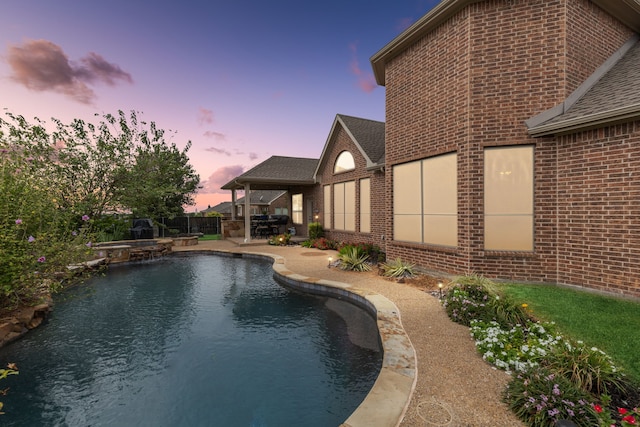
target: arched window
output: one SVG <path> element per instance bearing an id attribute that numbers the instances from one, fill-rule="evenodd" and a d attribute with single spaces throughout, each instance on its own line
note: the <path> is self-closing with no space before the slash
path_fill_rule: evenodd
<path id="1" fill-rule="evenodd" d="M 334 168 L 334 173 L 339 173 L 355 169 L 355 162 L 353 157 L 351 153 L 347 151 L 342 151 L 338 156 L 335 163 Z"/>

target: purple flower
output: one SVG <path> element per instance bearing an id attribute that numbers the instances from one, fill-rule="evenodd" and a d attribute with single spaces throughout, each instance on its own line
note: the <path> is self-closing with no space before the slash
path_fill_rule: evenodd
<path id="1" fill-rule="evenodd" d="M 83 215 L 81 219 L 83 220 L 81 221 L 88 221 L 90 219 L 88 215 Z"/>
<path id="2" fill-rule="evenodd" d="M 552 391 L 554 395 L 560 395 L 561 393 L 559 389 L 559 385 L 558 384 L 554 384 L 553 389 Z"/>
<path id="3" fill-rule="evenodd" d="M 28 238 L 28 242 L 30 242 L 30 243 L 35 241 L 35 239 L 31 234 Z"/>
<path id="4" fill-rule="evenodd" d="M 39 257 L 37 261 L 40 263 L 44 263 L 46 261 L 46 257 L 44 256 L 40 256 L 42 257 Z"/>
<path id="5" fill-rule="evenodd" d="M 88 242 L 87 244 L 86 242 L 86 246 L 90 248 L 92 246 L 92 242 Z"/>
<path id="6" fill-rule="evenodd" d="M 77 231 L 74 230 L 74 232 L 73 230 L 71 234 L 74 236 L 77 236 L 78 235 Z"/>
<path id="7" fill-rule="evenodd" d="M 22 219 L 16 219 L 15 222 L 16 225 L 20 225 L 22 223 Z"/>

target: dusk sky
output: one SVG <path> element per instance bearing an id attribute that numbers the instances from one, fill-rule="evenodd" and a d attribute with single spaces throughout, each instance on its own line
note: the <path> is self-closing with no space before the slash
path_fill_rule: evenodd
<path id="1" fill-rule="evenodd" d="M 377 2 L 351 0 L 312 2 L 286 0 L 262 1 L 158 1 L 114 0 L 107 2 L 69 0 L 4 2 L 0 16 L 0 113 L 21 114 L 31 122 L 35 116 L 49 123 L 53 117 L 68 123 L 75 118 L 97 123 L 96 114 L 138 111 L 146 122 L 154 121 L 159 128 L 176 132 L 170 141 L 182 148 L 192 140 L 189 156 L 204 185 L 197 195 L 197 205 L 188 208 L 189 213 L 231 199 L 231 193 L 218 187 L 273 155 L 319 158 L 336 113 L 384 121 L 384 88 L 375 84 L 369 58 L 437 4 L 439 0 L 412 0 Z"/>

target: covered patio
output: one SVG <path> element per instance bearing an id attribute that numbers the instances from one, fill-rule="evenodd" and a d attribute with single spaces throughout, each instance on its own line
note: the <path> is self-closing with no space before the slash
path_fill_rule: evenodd
<path id="1" fill-rule="evenodd" d="M 232 214 L 231 221 L 237 221 L 237 191 L 244 191 L 245 196 L 242 211 L 244 222 L 244 232 L 243 243 L 252 243 L 252 229 L 250 203 L 250 196 L 252 190 L 282 190 L 288 192 L 288 209 L 291 227 L 287 223 L 287 228 L 294 228 L 297 235 L 306 236 L 308 223 L 313 221 L 314 210 L 316 210 L 314 203 L 314 195 L 317 185 L 315 173 L 319 159 L 273 156 L 230 181 L 221 188 L 232 192 L 231 210 Z M 291 200 L 295 194 L 295 201 Z"/>

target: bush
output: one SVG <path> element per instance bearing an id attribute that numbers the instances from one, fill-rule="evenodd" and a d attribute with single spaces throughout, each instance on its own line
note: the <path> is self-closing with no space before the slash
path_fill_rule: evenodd
<path id="1" fill-rule="evenodd" d="M 498 292 L 494 283 L 487 279 L 479 276 L 464 276 L 456 280 L 454 285 L 448 289 L 443 300 L 443 304 L 450 318 L 456 322 L 470 327 L 472 319 L 486 322 L 493 321 L 498 322 L 504 329 L 510 329 L 517 324 L 524 325 L 529 321 L 529 316 L 522 306 L 517 305 L 509 298 Z"/>
<path id="2" fill-rule="evenodd" d="M 555 426 L 558 420 L 567 419 L 580 426 L 598 426 L 597 418 L 591 402 L 593 398 L 583 390 L 576 386 L 569 380 L 562 376 L 543 369 L 536 369 L 521 373 L 514 377 L 507 387 L 503 395 L 504 400 L 512 411 L 528 426 L 539 427 Z"/>
<path id="3" fill-rule="evenodd" d="M 370 264 L 377 264 L 385 261 L 386 257 L 384 253 L 379 246 L 371 243 L 344 243 L 338 247 L 339 252 L 344 248 L 352 247 L 356 247 L 359 251 L 367 255 L 368 255 Z"/>
<path id="4" fill-rule="evenodd" d="M 313 222 L 308 224 L 308 235 L 310 240 L 313 240 L 318 239 L 324 237 L 324 231 L 322 225 L 318 222 Z"/>
<path id="5" fill-rule="evenodd" d="M 588 392 L 596 395 L 607 394 L 614 392 L 624 392 L 628 386 L 628 382 L 622 373 L 617 369 L 612 360 L 606 353 L 594 347 L 587 347 L 581 340 L 574 343 L 567 340 L 560 346 L 555 347 L 553 352 L 547 359 L 545 364 L 548 369 L 569 379 L 577 386 Z"/>
<path id="6" fill-rule="evenodd" d="M 514 371 L 521 372 L 539 366 L 540 362 L 548 355 L 550 350 L 560 344 L 562 337 L 555 333 L 553 324 L 542 324 L 531 322 L 516 325 L 509 329 L 505 329 L 496 321 L 485 322 L 472 319 L 470 331 L 475 341 L 477 350 L 482 354 L 483 359 L 499 368 L 509 372 Z"/>
<path id="7" fill-rule="evenodd" d="M 276 235 L 270 237 L 268 243 L 271 245 L 280 246 L 284 246 L 289 245 L 291 237 L 291 234 L 287 233 Z"/>
<path id="8" fill-rule="evenodd" d="M 339 245 L 339 243 L 335 241 L 322 237 L 320 238 L 307 240 L 301 243 L 301 246 L 310 248 L 314 248 L 322 250 L 337 249 Z"/>
<path id="9" fill-rule="evenodd" d="M 369 258 L 369 256 L 356 246 L 345 246 L 340 249 L 338 256 L 340 263 L 340 268 L 344 270 L 359 271 L 371 271 L 371 264 L 367 262 Z"/>
<path id="10" fill-rule="evenodd" d="M 406 263 L 399 258 L 396 258 L 395 260 L 383 263 L 381 267 L 384 276 L 388 277 L 399 278 L 406 277 L 410 277 L 414 275 L 414 271 L 415 265 L 410 263 Z"/>
<path id="11" fill-rule="evenodd" d="M 616 425 L 604 421 L 611 419 L 611 411 L 618 411 L 617 418 L 624 426 L 623 414 L 619 413 L 617 407 L 634 408 L 640 396 L 634 384 L 616 368 L 609 356 L 597 348 L 588 347 L 579 341 L 575 343 L 557 333 L 554 323 L 540 323 L 529 317 L 525 304 L 518 306 L 498 292 L 496 286 L 489 280 L 476 275 L 458 278 L 455 285 L 447 291 L 443 303 L 450 318 L 459 323 L 469 326 L 478 350 L 486 361 L 501 369 L 517 372 L 509 384 L 503 398 L 515 414 L 529 426 L 554 426 L 559 419 L 568 419 L 581 426 Z M 608 409 L 609 393 L 616 399 Z M 598 400 L 602 401 L 604 407 L 590 403 Z M 597 417 L 603 422 L 599 425 Z"/>
<path id="12" fill-rule="evenodd" d="M 66 210 L 61 209 L 51 190 L 56 184 L 55 180 L 43 175 L 27 153 L 10 145 L 3 145 L 4 141 L 0 140 L 0 309 L 13 308 L 19 304 L 27 304 L 36 303 L 41 294 L 58 289 L 64 280 L 72 276 L 66 266 L 86 260 L 91 254 L 91 242 L 96 240 L 89 234 L 91 219 L 84 214 L 81 218 Z"/>

